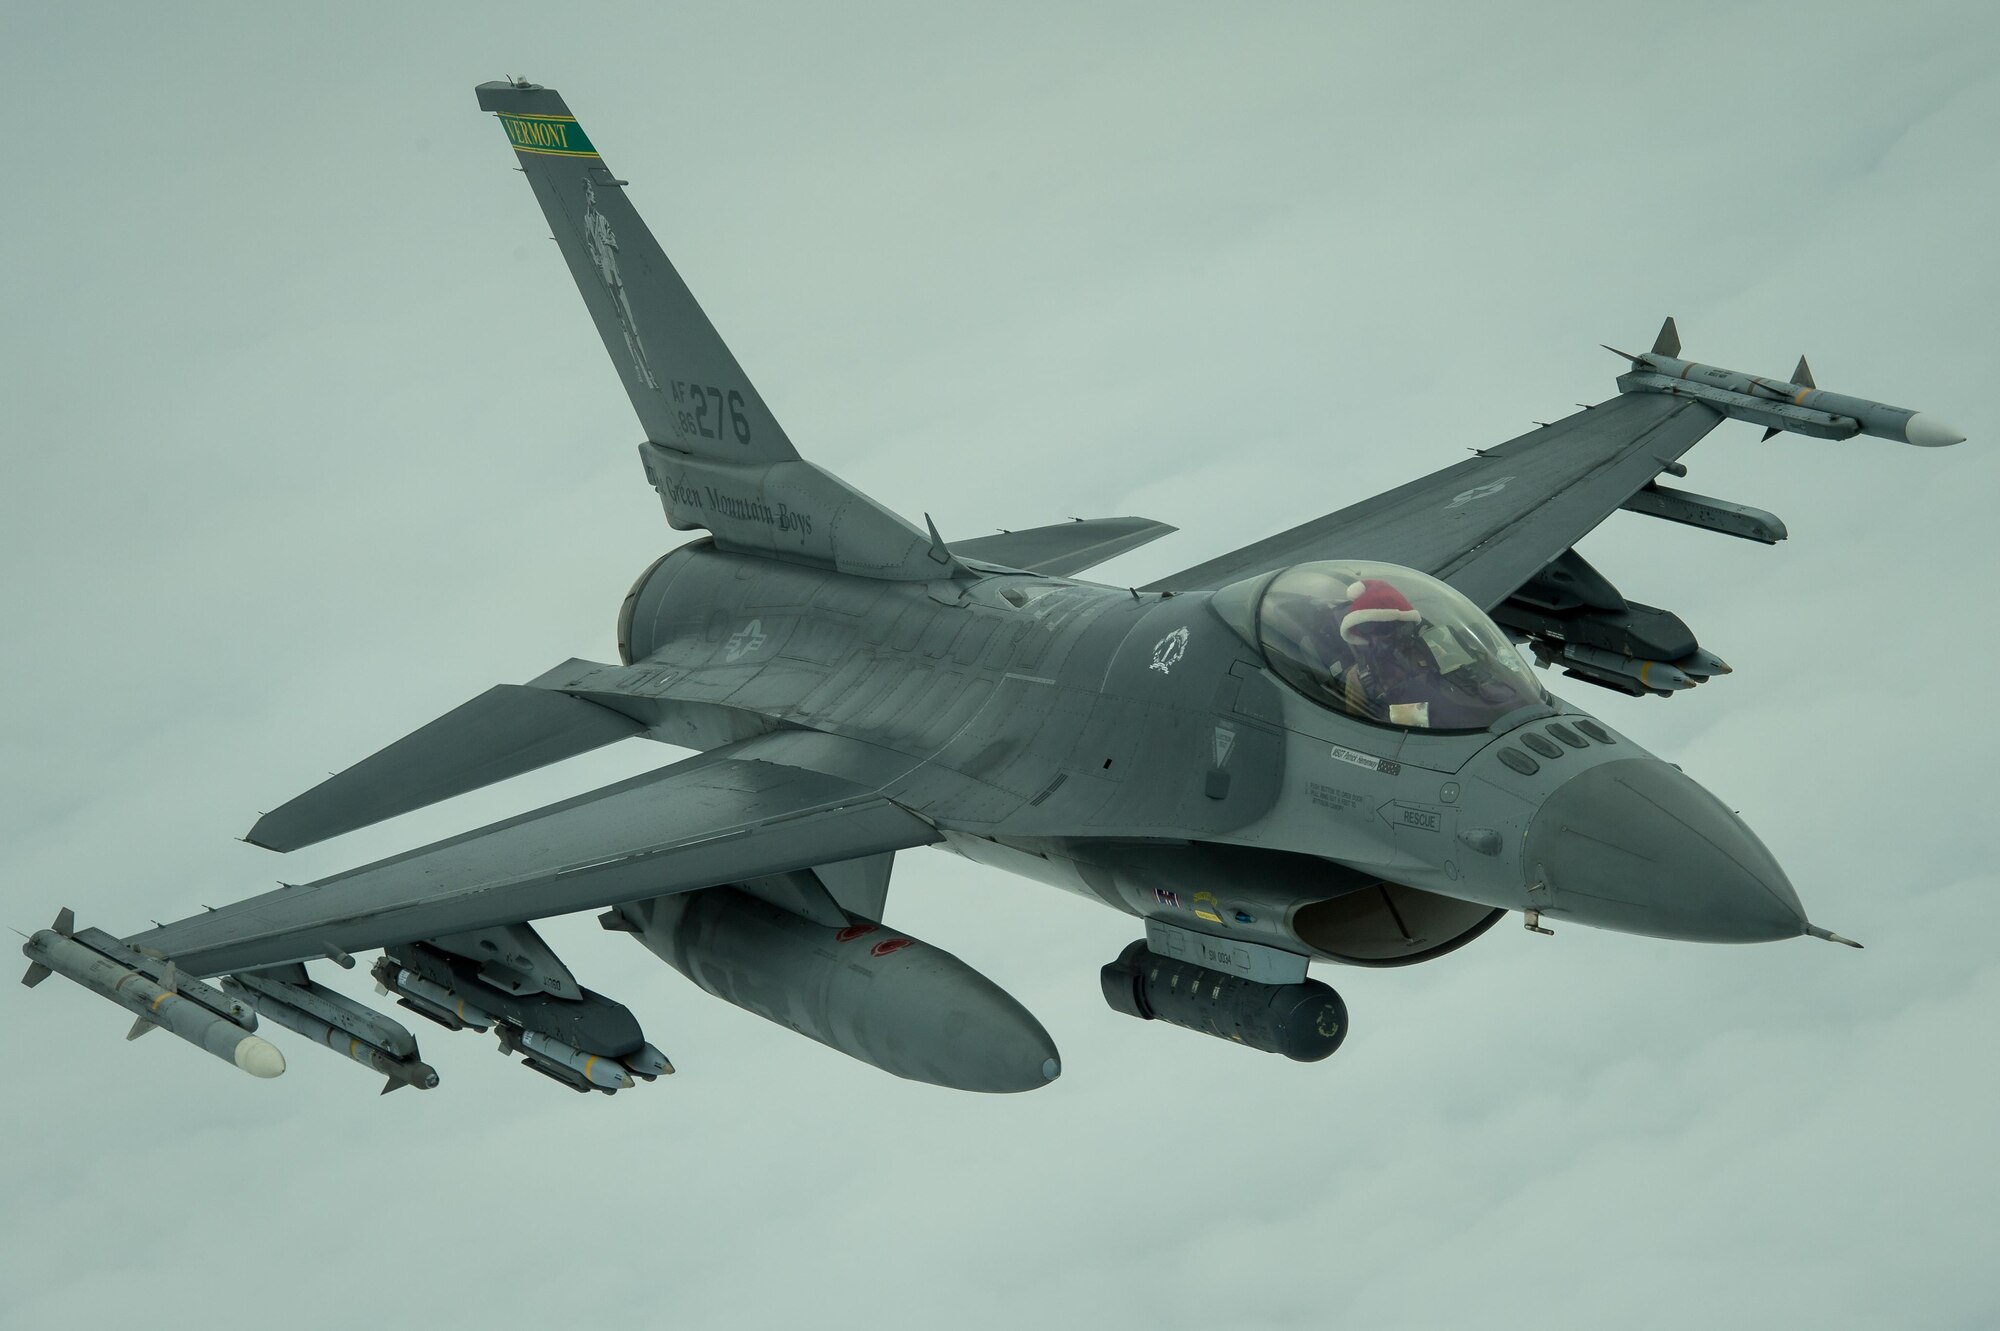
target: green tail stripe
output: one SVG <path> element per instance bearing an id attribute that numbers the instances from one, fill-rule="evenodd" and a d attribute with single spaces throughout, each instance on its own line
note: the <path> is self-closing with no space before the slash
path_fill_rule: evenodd
<path id="1" fill-rule="evenodd" d="M 524 115 L 501 112 L 499 118 L 514 148 L 520 152 L 583 157 L 595 157 L 599 155 L 573 117 L 563 116 Z"/>

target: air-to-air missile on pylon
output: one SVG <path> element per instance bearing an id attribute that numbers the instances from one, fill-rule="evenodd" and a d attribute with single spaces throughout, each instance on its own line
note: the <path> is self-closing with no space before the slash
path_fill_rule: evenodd
<path id="1" fill-rule="evenodd" d="M 1718 942 L 1840 937 L 1810 921 L 1778 861 L 1730 809 L 1671 764 L 1544 688 L 1515 645 L 1570 677 L 1633 695 L 1674 695 L 1731 671 L 1673 612 L 1629 599 L 1577 551 L 1577 542 L 1620 509 L 1769 545 L 1788 533 L 1767 510 L 1668 487 L 1692 446 L 1728 418 L 1825 439 L 1866 434 L 1934 448 L 1962 437 L 1932 416 L 1818 389 L 1805 362 L 1785 381 L 1684 361 L 1673 321 L 1618 380 L 1618 395 L 1416 481 L 1134 589 L 1076 576 L 1174 529 L 1140 517 L 1075 521 L 947 543 L 800 457 L 556 92 L 518 80 L 480 85 L 478 101 L 502 123 L 645 432 L 639 459 L 672 527 L 707 534 L 656 559 L 631 587 L 617 617 L 618 665 L 571 659 L 524 685 L 498 685 L 259 819 L 246 840 L 285 853 L 629 737 L 703 751 L 637 778 L 361 868 L 201 913 L 122 940 L 62 917 L 28 941 L 29 984 L 59 973 L 206 1050 L 264 1078 L 285 1062 L 255 1031 L 259 1014 L 404 1087 L 437 1084 L 408 1029 L 309 978 L 306 963 L 377 949 L 380 992 L 445 1029 L 491 1031 L 502 1051 L 572 1090 L 613 1092 L 674 1070 L 627 1007 L 581 986 L 530 922 L 590 910 L 711 994 L 897 1076 L 960 1089 L 1011 1092 L 1045 1085 L 1061 1071 L 1054 1041 L 1022 1004 L 965 962 L 883 922 L 897 853 L 928 845 L 1063 888 L 1143 921 L 1144 934 L 1099 973 L 1111 1009 L 1308 1063 L 1329 1056 L 1348 1034 L 1347 1005 L 1307 967 L 1408 965 L 1448 955 L 1515 911 L 1539 934 L 1559 920 L 1663 938 Z"/>

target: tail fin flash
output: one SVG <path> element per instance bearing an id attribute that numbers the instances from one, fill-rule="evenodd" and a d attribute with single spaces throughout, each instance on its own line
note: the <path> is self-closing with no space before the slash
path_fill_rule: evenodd
<path id="1" fill-rule="evenodd" d="M 489 82 L 477 87 L 478 105 L 499 117 L 650 441 L 699 457 L 735 462 L 775 462 L 798 457 L 795 449 L 624 193 L 624 182 L 615 178 L 556 91 L 527 83 Z"/>
<path id="2" fill-rule="evenodd" d="M 720 549 L 770 555 L 874 578 L 922 581 L 968 577 L 972 572 L 922 530 L 799 455 L 623 193 L 624 182 L 613 177 L 557 92 L 524 81 L 484 83 L 477 88 L 479 106 L 499 116 L 647 434 L 640 456 L 673 528 L 709 530 Z"/>

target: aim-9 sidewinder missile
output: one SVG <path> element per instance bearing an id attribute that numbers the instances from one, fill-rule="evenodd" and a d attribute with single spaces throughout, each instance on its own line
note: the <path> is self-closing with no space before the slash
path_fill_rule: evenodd
<path id="1" fill-rule="evenodd" d="M 99 929 L 75 930 L 73 911 L 64 907 L 52 927 L 35 933 L 21 950 L 32 962 L 22 982 L 30 987 L 57 973 L 133 1012 L 138 1018 L 127 1038 L 134 1038 L 155 1028 L 164 1029 L 259 1078 L 275 1078 L 286 1069 L 280 1050 L 254 1034 L 258 1019 L 246 1005 L 197 980 L 180 976 L 171 961 L 146 956 Z"/>
<path id="2" fill-rule="evenodd" d="M 1866 399 L 1819 390 L 1803 356 L 1791 381 L 1778 381 L 1684 360 L 1674 319 L 1667 318 L 1650 353 L 1638 356 L 1606 347 L 1631 362 L 1632 370 L 1617 380 L 1621 392 L 1656 392 L 1695 398 L 1731 416 L 1766 426 L 1769 432 L 1784 431 L 1840 440 L 1861 433 L 1924 447 L 1942 447 L 1964 442 L 1965 434 L 1935 416 Z"/>

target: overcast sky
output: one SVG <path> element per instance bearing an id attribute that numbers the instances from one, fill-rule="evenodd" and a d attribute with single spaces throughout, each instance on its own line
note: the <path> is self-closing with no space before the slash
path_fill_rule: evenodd
<path id="1" fill-rule="evenodd" d="M 1620 514 L 1583 549 L 1630 597 L 1676 610 L 1738 673 L 1671 702 L 1555 685 L 1739 807 L 1786 866 L 1815 921 L 1868 943 L 1705 947 L 1506 922 L 1472 948 L 1409 970 L 1336 972 L 1355 1030 L 1331 1062 L 1304 1067 L 1108 1011 L 1095 972 L 1137 933 L 1129 918 L 930 850 L 899 857 L 888 918 L 987 972 L 1041 1016 L 1065 1054 L 1062 1080 L 1028 1096 L 981 1098 L 898 1081 L 713 1000 L 589 916 L 544 927 L 586 984 L 629 1004 L 681 1074 L 616 1098 L 573 1096 L 496 1058 L 489 1038 L 415 1025 L 441 1089 L 378 1099 L 376 1078 L 281 1031 L 291 1070 L 260 1084 L 168 1037 L 124 1044 L 125 1015 L 67 984 L 0 992 L 0 1325 L 375 1325 L 571 1326 L 606 1317 L 690 1327 L 1987 1327 L 1995 1324 L 2000 878 L 1992 867 L 1994 382 L 2000 22 L 1985 5 L 1388 6 L 935 6 L 74 6 L 0 7 L 0 67 L 10 98 L 0 197 L 0 587 L 0 879 L 5 923 L 30 932 L 65 905 L 115 933 L 354 864 L 682 756 L 637 742 L 288 857 L 235 842 L 256 815 L 469 697 L 576 655 L 611 660 L 618 599 L 672 534 L 634 456 L 640 433 L 499 128 L 474 108 L 473 84 L 516 72 L 561 90 L 804 454 L 948 534 L 1134 512 L 1184 529 L 1100 574 L 1139 583 L 1426 472 L 1613 391 L 1608 343 L 1641 348 L 1671 312 L 1693 357 L 1776 375 L 1807 351 L 1822 385 L 1939 413 L 1972 437 L 1948 452 L 1718 430 L 1690 456 L 1688 487 L 1778 511 L 1793 539 L 1773 549 Z"/>

